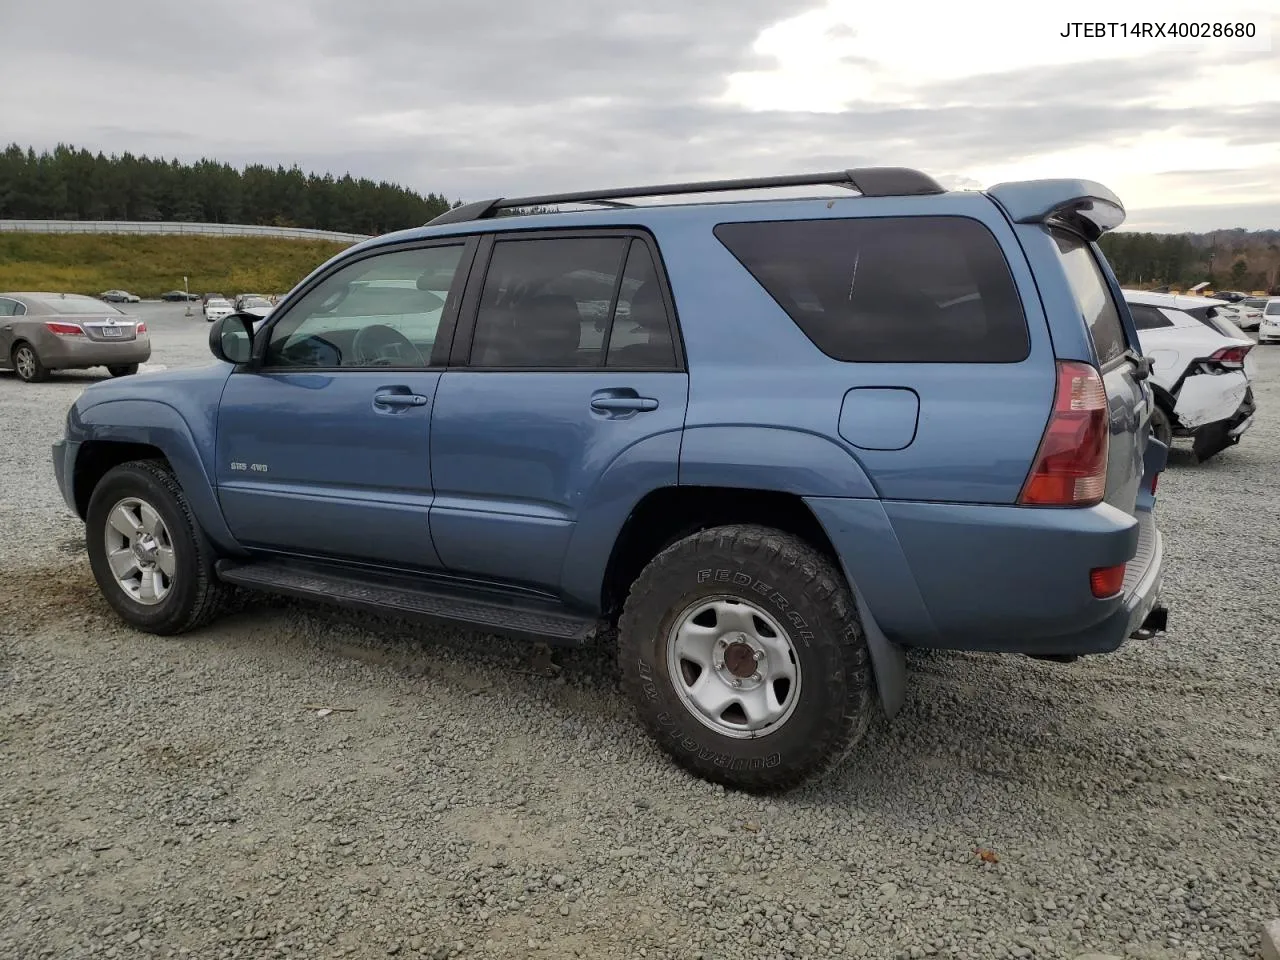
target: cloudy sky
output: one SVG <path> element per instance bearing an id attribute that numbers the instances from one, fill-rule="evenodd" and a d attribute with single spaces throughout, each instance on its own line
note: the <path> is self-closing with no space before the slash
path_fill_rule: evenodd
<path id="1" fill-rule="evenodd" d="M 0 0 L 0 35 L 5 38 L 4 81 L 0 86 L 0 138 L 42 148 L 64 141 L 96 150 L 290 165 L 390 179 L 458 199 L 694 178 L 770 174 L 877 164 L 918 166 L 951 186 L 983 186 L 1010 179 L 1069 176 L 1098 179 L 1119 193 L 1130 211 L 1127 226 L 1146 229 L 1280 228 L 1280 51 L 1274 0 L 1090 0 L 1069 4 L 837 0 L 501 0 L 126 0 Z M 1068 21 L 1202 21 L 1256 23 L 1255 36 L 1244 41 L 1062 38 Z"/>

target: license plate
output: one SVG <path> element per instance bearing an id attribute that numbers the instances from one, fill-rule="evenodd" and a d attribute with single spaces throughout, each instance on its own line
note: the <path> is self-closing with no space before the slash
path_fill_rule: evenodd
<path id="1" fill-rule="evenodd" d="M 124 330 L 118 327 L 105 327 L 101 329 L 104 337 L 113 338 L 117 338 L 123 336 Z"/>

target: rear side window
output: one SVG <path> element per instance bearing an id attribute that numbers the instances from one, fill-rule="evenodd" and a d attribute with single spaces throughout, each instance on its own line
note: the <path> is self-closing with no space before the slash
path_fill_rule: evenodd
<path id="1" fill-rule="evenodd" d="M 1087 243 L 1081 238 L 1066 232 L 1055 230 L 1053 236 L 1071 289 L 1087 324 L 1101 365 L 1105 365 L 1123 354 L 1128 346 L 1119 315 L 1104 276 Z"/>
<path id="2" fill-rule="evenodd" d="M 1137 330 L 1146 330 L 1173 327 L 1173 322 L 1160 310 L 1154 306 L 1130 303 L 1129 308 L 1134 320 Z"/>
<path id="3" fill-rule="evenodd" d="M 1016 362 L 1027 358 L 1031 344 L 1020 300 L 1003 254 L 993 235 L 978 221 L 960 217 L 904 217 L 725 223 L 716 226 L 715 235 L 765 289 L 818 348 L 835 360 L 861 362 Z"/>

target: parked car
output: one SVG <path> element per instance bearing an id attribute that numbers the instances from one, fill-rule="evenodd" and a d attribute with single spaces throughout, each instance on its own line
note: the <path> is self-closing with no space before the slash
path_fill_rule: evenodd
<path id="1" fill-rule="evenodd" d="M 166 292 L 161 295 L 160 299 L 169 302 L 182 302 L 200 300 L 199 294 L 190 294 L 181 290 L 172 290 Z"/>
<path id="2" fill-rule="evenodd" d="M 1263 310 L 1268 298 L 1264 297 L 1248 297 L 1231 306 L 1226 312 L 1234 324 L 1243 330 L 1250 331 L 1258 329 L 1261 322 Z"/>
<path id="3" fill-rule="evenodd" d="M 423 227 L 359 243 L 316 269 L 263 321 L 232 314 L 209 328 L 215 365 L 158 373 L 130 385 L 93 384 L 75 400 L 52 457 L 65 502 L 85 521 L 88 558 L 103 595 L 126 623 L 162 635 L 207 624 L 232 586 L 560 643 L 615 642 L 626 692 L 661 747 L 696 775 L 749 790 L 788 787 L 829 768 L 861 740 L 877 702 L 892 717 L 904 699 L 906 646 L 995 651 L 1059 660 L 1107 652 L 1165 629 L 1162 541 L 1153 510 L 1168 447 L 1151 437 L 1149 365 L 1096 237 L 1124 220 L 1122 203 L 1102 185 L 1078 180 L 1005 183 L 983 192 L 949 192 L 917 170 L 877 169 L 486 201 L 456 207 Z M 837 184 L 858 191 L 841 197 L 683 204 L 681 195 Z M 496 217 L 502 209 L 599 201 L 606 209 Z M 625 207 L 618 200 L 661 194 L 678 202 Z"/>
<path id="4" fill-rule="evenodd" d="M 1213 295 L 1214 299 L 1220 300 L 1229 304 L 1233 304 L 1246 299 L 1249 295 L 1245 293 L 1237 291 L 1216 291 Z"/>
<path id="5" fill-rule="evenodd" d="M 1280 297 L 1272 297 L 1265 302 L 1258 333 L 1258 343 L 1263 344 L 1280 342 Z"/>
<path id="6" fill-rule="evenodd" d="M 275 307 L 267 297 L 256 295 L 242 295 L 236 299 L 234 307 L 235 312 L 250 314 L 264 319 Z"/>
<path id="7" fill-rule="evenodd" d="M 1254 341 L 1217 315 L 1203 320 L 1176 306 L 1185 299 L 1169 295 L 1126 290 L 1125 294 L 1144 352 L 1153 362 L 1151 377 L 1156 407 L 1151 419 L 1153 432 L 1164 444 L 1172 444 L 1175 438 L 1189 438 L 1196 458 L 1204 461 L 1237 442 L 1252 425 L 1256 407 L 1250 383 L 1257 369 L 1250 354 Z"/>
<path id="8" fill-rule="evenodd" d="M 210 322 L 221 319 L 235 312 L 233 306 L 228 300 L 219 298 L 212 298 L 203 305 L 203 312 L 206 320 Z"/>
<path id="9" fill-rule="evenodd" d="M 108 290 L 99 295 L 98 299 L 112 303 L 135 303 L 140 302 L 141 298 L 124 290 Z"/>
<path id="10" fill-rule="evenodd" d="M 0 294 L 0 369 L 13 369 L 24 382 L 38 382 L 47 379 L 50 371 L 105 366 L 112 377 L 123 377 L 134 373 L 152 354 L 146 324 L 93 297 L 63 293 L 21 292 Z"/>

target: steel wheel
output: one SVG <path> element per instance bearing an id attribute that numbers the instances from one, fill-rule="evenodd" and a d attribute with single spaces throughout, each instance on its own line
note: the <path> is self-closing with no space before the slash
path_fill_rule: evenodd
<path id="1" fill-rule="evenodd" d="M 175 572 L 175 556 L 170 532 L 155 508 L 140 498 L 128 497 L 117 502 L 108 512 L 103 541 L 107 562 L 118 586 L 132 599 L 141 604 L 150 606 L 161 603 L 173 587 Z"/>
<path id="2" fill-rule="evenodd" d="M 798 657 L 788 633 L 775 618 L 751 602 L 728 596 L 705 597 L 684 610 L 676 619 L 667 639 L 668 672 L 680 701 L 693 716 L 716 733 L 737 738 L 759 738 L 783 727 L 800 699 L 801 672 Z"/>

